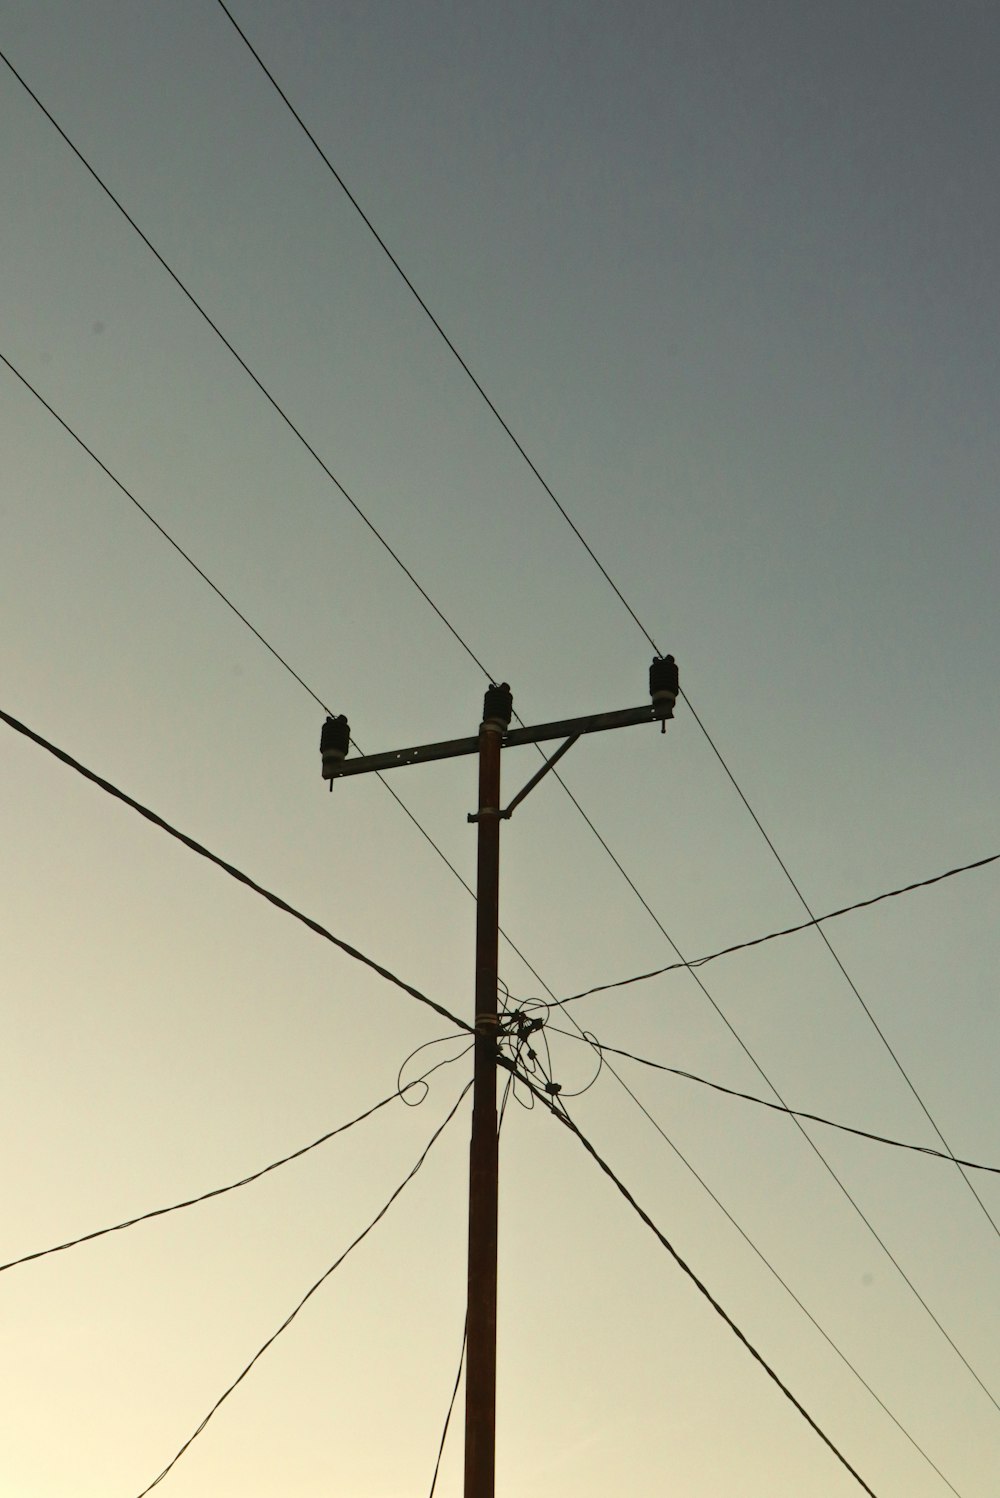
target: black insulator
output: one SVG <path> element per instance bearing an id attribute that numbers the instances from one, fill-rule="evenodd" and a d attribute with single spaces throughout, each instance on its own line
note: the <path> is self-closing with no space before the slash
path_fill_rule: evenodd
<path id="1" fill-rule="evenodd" d="M 673 707 L 676 701 L 679 689 L 679 671 L 673 656 L 669 654 L 665 657 L 654 657 L 649 670 L 649 689 L 655 709 L 667 709 L 661 715 L 668 718 L 673 717 Z"/>
<path id="2" fill-rule="evenodd" d="M 336 717 L 328 716 L 321 731 L 321 740 L 320 747 L 322 759 L 322 770 L 323 778 L 332 779 L 335 766 L 345 759 L 350 745 L 350 732 L 347 718 L 343 714 Z"/>
<path id="3" fill-rule="evenodd" d="M 495 723 L 504 728 L 509 726 L 513 711 L 512 694 L 508 683 L 490 684 L 485 694 L 484 700 L 483 721 L 487 723 Z"/>

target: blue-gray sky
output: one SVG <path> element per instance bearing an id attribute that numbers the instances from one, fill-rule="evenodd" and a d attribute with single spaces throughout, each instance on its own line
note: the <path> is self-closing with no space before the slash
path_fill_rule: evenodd
<path id="1" fill-rule="evenodd" d="M 1000 850 L 996 810 L 998 76 L 1000 19 L 979 3 L 414 4 L 238 0 L 233 12 L 657 643 L 678 657 L 685 691 L 815 912 L 824 911 Z M 215 1 L 1 0 L 0 47 L 66 132 L 530 722 L 642 702 L 651 650 L 346 201 Z M 448 1028 L 4 727 L 4 1261 L 237 1178 L 343 1122 L 391 1091 L 407 1053 Z M 319 708 L 3 366 L 3 707 L 453 1010 L 471 1016 L 473 908 L 468 895 L 375 779 L 321 786 Z M 0 69 L 0 349 L 370 750 L 475 732 L 485 679 L 107 198 L 8 69 Z M 999 1239 L 953 1166 L 814 1128 L 811 1135 L 944 1330 L 937 1327 L 796 1129 L 779 1116 L 624 1061 L 615 1064 L 667 1141 L 607 1071 L 572 1107 L 580 1126 L 880 1498 L 989 1498 L 1000 1467 Z M 462 1089 L 468 1061 L 440 1070 L 421 1109 L 399 1106 L 245 1191 L 2 1274 L 0 1498 L 129 1498 L 152 1480 L 298 1298 L 382 1206 Z M 840 1498 L 859 1490 L 582 1153 L 546 1116 L 510 1106 L 502 1140 L 498 1489 L 511 1498 L 676 1491 L 690 1498 Z M 396 1206 L 260 1362 L 161 1486 L 181 1498 L 399 1498 L 426 1493 L 462 1338 L 467 1117 L 464 1110 Z M 665 736 L 639 729 L 582 741 L 564 762 L 567 782 L 681 952 L 690 958 L 800 920 L 802 908 L 686 706 Z M 954 1152 L 999 1166 L 996 873 L 987 868 L 833 922 L 828 935 Z M 808 932 L 703 969 L 710 995 L 790 1104 L 930 1146 L 932 1129 L 820 939 Z M 556 996 L 669 963 L 675 953 L 556 784 L 547 780 L 503 829 L 503 925 Z M 680 973 L 578 1002 L 575 1017 L 606 1042 L 752 1093 L 767 1086 L 692 977 Z M 466 880 L 475 878 L 472 761 L 403 770 L 391 783 Z M 681 1152 L 878 1397 L 865 1390 L 670 1147 Z M 553 1034 L 554 1073 L 570 1093 L 593 1075 L 586 1051 Z M 539 981 L 505 948 L 501 973 L 516 1000 L 540 995 Z M 461 1420 L 448 1439 L 438 1494 L 461 1492 Z M 520 750 L 504 757 L 511 792 L 535 767 Z M 998 1177 L 976 1173 L 976 1189 L 1000 1222 Z"/>

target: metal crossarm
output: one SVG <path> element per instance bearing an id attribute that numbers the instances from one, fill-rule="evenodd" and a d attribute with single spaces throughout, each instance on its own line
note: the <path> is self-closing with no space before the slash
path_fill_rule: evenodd
<path id="1" fill-rule="evenodd" d="M 502 735 L 501 746 L 506 748 L 558 738 L 575 738 L 584 734 L 652 722 L 664 721 L 672 716 L 672 707 L 667 704 L 646 703 L 638 707 L 619 710 L 508 730 Z M 479 740 L 477 736 L 414 746 L 378 754 L 347 758 L 324 769 L 325 778 L 332 779 L 386 770 L 443 759 L 476 754 L 479 750 Z"/>

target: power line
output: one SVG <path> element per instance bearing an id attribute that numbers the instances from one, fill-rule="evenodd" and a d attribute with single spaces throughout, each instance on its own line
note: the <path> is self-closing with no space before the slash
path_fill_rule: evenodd
<path id="1" fill-rule="evenodd" d="M 91 175 L 113 203 L 137 232 L 144 242 L 185 295 L 184 294 L 230 351 L 286 423 L 324 470 L 356 511 L 369 527 L 428 603 L 429 605 L 445 624 L 449 631 L 462 647 L 466 653 L 475 663 L 488 679 L 493 679 L 483 664 L 475 655 L 462 637 L 446 618 L 442 612 L 416 580 L 410 571 L 371 523 L 360 508 L 335 477 L 314 449 L 310 445 L 296 426 L 291 421 L 253 372 L 246 364 L 201 306 L 180 280 L 79 150 L 65 133 L 42 103 L 13 67 L 13 66 L 2 52 L 0 52 L 0 60 L 1 58 L 56 129 Z M 855 1208 L 891 1261 L 906 1281 L 920 1302 L 932 1317 L 936 1324 L 985 1391 L 985 1387 L 952 1340 L 933 1314 L 927 1304 L 920 1295 L 916 1288 L 904 1273 L 901 1267 L 892 1255 L 871 1224 L 854 1201 L 847 1189 L 820 1152 L 819 1149 L 804 1131 L 802 1132 L 810 1146 L 823 1163 L 828 1172 L 842 1190 L 847 1199 Z M 620 862 L 559 774 L 553 771 L 575 806 L 603 847 L 605 851 L 615 864 L 622 876 L 655 923 L 658 928 L 670 943 L 680 958 L 680 952 L 658 918 L 633 881 L 629 876 Z M 730 1022 L 725 1016 L 697 975 L 693 975 L 706 996 L 765 1080 L 779 1098 L 780 1095 L 753 1056 Z M 695 716 L 706 735 L 707 733 L 700 719 L 697 719 L 697 713 Z M 995 1405 L 997 1402 L 992 1395 L 989 1396 Z M 653 644 L 658 649 L 651 637 L 647 636 Z M 713 744 L 716 754 L 720 754 Z M 974 1190 L 969 1182 L 970 1189 Z M 685 698 L 690 706 L 689 700 Z M 729 772 L 732 779 L 731 772 Z M 808 906 L 806 908 L 808 912 Z M 1000 1405 L 997 1406 L 1000 1409 Z"/>
<path id="2" fill-rule="evenodd" d="M 351 191 L 223 0 L 217 3 L 377 243 L 548 496 L 648 643 L 661 655 L 661 648 L 588 542 L 420 293 Z M 968 1186 L 978 1205 L 999 1237 L 1000 1229 L 962 1169 L 943 1134 L 881 1027 L 814 915 L 801 890 L 685 691 L 680 694 L 796 895 L 852 991 L 898 1071 Z"/>
<path id="3" fill-rule="evenodd" d="M 771 1101 L 724 1085 L 712 1080 L 605 1043 L 589 1032 L 579 1035 L 555 1026 L 548 1026 L 554 1033 L 588 1044 L 603 1057 L 611 1053 L 651 1069 L 670 1074 L 699 1084 L 724 1094 L 794 1118 L 803 1119 L 898 1149 L 918 1153 L 939 1160 L 956 1163 L 953 1156 L 929 1146 L 906 1142 L 836 1121 L 824 1116 Z M 1000 1167 L 960 1158 L 958 1163 L 966 1168 L 1000 1175 Z"/>
<path id="4" fill-rule="evenodd" d="M 461 1381 L 467 1346 L 467 1315 L 463 1328 L 462 1342 L 456 1375 L 446 1413 L 432 1475 L 428 1498 L 434 1498 L 448 1432 Z"/>
<path id="5" fill-rule="evenodd" d="M 321 708 L 330 713 L 331 709 L 228 596 L 132 492 L 1 350 L 0 360 L 73 440 L 93 461 L 168 543 L 197 574 L 226 606 Z"/>
<path id="6" fill-rule="evenodd" d="M 567 1017 L 576 1029 L 576 1035 L 543 1022 L 542 1034 L 546 1028 L 600 1048 L 599 1070 L 606 1069 L 629 1098 L 672 1151 L 675 1156 L 737 1231 L 766 1270 L 806 1317 L 847 1369 L 875 1401 L 913 1448 L 941 1479 L 956 1498 L 962 1498 L 960 1492 L 862 1374 L 857 1367 L 818 1320 L 718 1196 L 700 1173 L 607 1058 L 607 1052 L 613 1048 L 600 1045 L 591 1033 L 583 1030 L 572 1013 L 567 1012 Z M 523 1047 L 519 1047 L 515 1054 L 507 1059 L 522 1064 Z M 529 1001 L 520 1007 L 527 1012 L 532 1005 Z"/>
<path id="7" fill-rule="evenodd" d="M 809 1309 L 684 1153 L 607 1058 L 607 1053 L 615 1048 L 600 1045 L 601 1069 L 609 1071 L 619 1086 L 669 1147 L 675 1156 L 723 1214 L 771 1276 L 808 1320 L 847 1369 L 893 1423 L 911 1446 L 957 1498 L 962 1498 L 961 1493 L 863 1375 L 858 1368 Z M 581 1028 L 571 1012 L 567 1017 L 577 1030 L 575 1034 L 542 1022 L 554 1032 L 597 1046 L 596 1037 Z M 568 1096 L 560 1090 L 560 1097 Z"/>
<path id="8" fill-rule="evenodd" d="M 520 1079 L 555 1119 L 571 1132 L 640 1218 L 733 1333 L 843 1466 L 871 1498 L 878 1497 L 819 1425 L 711 1292 L 706 1285 L 657 1226 L 615 1172 L 568 1114 L 563 1105 L 555 1103 L 522 1074 Z"/>
<path id="9" fill-rule="evenodd" d="M 126 487 L 108 467 L 78 435 L 69 425 L 25 378 L 21 373 L 1 352 L 0 357 L 11 371 L 40 402 L 59 423 L 64 429 L 102 469 L 106 474 L 126 496 L 154 526 L 172 546 L 192 567 L 212 589 L 217 595 L 237 616 L 243 622 L 268 650 L 290 673 L 304 688 L 314 700 L 328 712 L 332 710 L 322 700 L 294 670 L 279 652 L 272 647 L 266 639 L 228 597 L 198 565 L 186 550 L 177 543 L 174 539 L 146 508 L 138 500 Z M 406 814 L 446 864 L 470 895 L 475 898 L 474 892 L 450 862 L 442 851 L 413 815 L 405 804 L 392 788 L 384 777 L 380 775 L 379 778 Z M 597 831 L 575 799 L 567 786 L 563 782 L 563 788 L 574 802 L 588 824 L 629 883 L 651 916 L 656 919 L 655 915 L 639 893 L 618 862 Z M 507 942 L 542 985 L 548 992 L 555 1002 L 565 1004 L 570 1000 L 559 1001 L 554 994 L 535 969 L 528 961 L 520 950 L 509 937 L 506 932 L 502 932 Z M 844 1354 L 836 1346 L 811 1315 L 789 1289 L 788 1293 L 792 1294 L 805 1313 L 809 1317 L 842 1358 L 844 1358 Z M 848 1364 L 867 1388 L 895 1422 L 900 1424 L 879 1398 L 857 1371 L 853 1369 L 853 1365 Z M 710 1190 L 705 1182 L 694 1172 L 696 1177 L 717 1203 L 725 1213 L 726 1210 Z M 627 1087 L 612 1067 L 611 1069 L 618 1081 L 641 1108 L 642 1106 Z M 926 1455 L 904 1428 L 900 1426 L 909 1439 L 922 1454 Z M 761 1253 L 748 1237 L 748 1242 L 757 1254 Z M 735 1219 L 731 1219 L 743 1235 L 747 1236 L 735 1221 Z M 690 966 L 682 962 L 675 965 L 679 967 Z M 693 1167 L 684 1159 L 685 1164 L 693 1171 Z M 672 1148 L 677 1148 L 672 1142 L 668 1140 Z M 776 1271 L 768 1264 L 774 1274 L 778 1275 Z M 785 1283 L 777 1276 L 782 1284 Z M 668 934 L 663 930 L 664 935 Z M 726 1215 L 731 1216 L 727 1211 Z M 693 966 L 698 964 L 689 964 Z"/>
<path id="10" fill-rule="evenodd" d="M 402 987 L 407 992 L 413 996 L 428 1004 L 438 1012 L 443 1014 L 447 1018 L 451 1019 L 453 1023 L 457 1024 L 461 1029 L 467 1033 L 469 1032 L 469 1027 L 449 1014 L 447 1010 L 443 1010 L 432 1001 L 410 986 L 404 983 L 386 970 L 371 961 L 362 954 L 356 952 L 355 950 L 344 943 L 309 918 L 304 916 L 293 908 L 289 906 L 283 901 L 269 892 L 265 890 L 233 867 L 217 857 L 192 839 L 190 839 L 185 835 L 178 832 L 167 824 L 154 813 L 152 813 L 119 790 L 81 765 L 75 759 L 53 745 L 39 735 L 36 734 L 18 721 L 2 710 L 0 710 L 0 717 L 10 725 L 20 732 L 51 752 L 58 758 L 98 785 L 109 793 L 122 800 L 127 804 L 158 826 L 172 835 L 176 837 L 186 845 L 192 848 L 192 850 L 206 857 L 211 861 L 217 864 L 234 877 L 242 882 L 247 884 L 257 892 L 261 894 L 270 901 L 275 904 L 281 909 L 294 916 L 315 931 L 341 948 L 350 955 L 357 957 L 361 961 L 370 966 L 382 976 L 386 977 L 388 981 L 392 982 L 398 986 Z M 131 1225 L 131 1223 L 124 1223 L 118 1225 L 114 1228 L 105 1229 L 100 1232 L 89 1235 L 85 1235 L 84 1237 L 73 1242 L 58 1246 L 56 1249 L 45 1251 L 43 1252 L 55 1252 L 64 1247 L 75 1246 L 75 1242 L 80 1242 L 87 1241 L 88 1238 L 100 1236 L 105 1232 L 115 1231 L 119 1228 Z M 43 1256 L 40 1254 L 25 1255 L 25 1259 L 14 1260 L 10 1265 L 2 1267 L 13 1267 L 14 1264 L 24 1262 L 28 1259 Z M 877 1395 L 874 1395 L 874 1391 L 870 1390 L 879 1403 L 884 1409 L 886 1408 Z M 164 1476 L 169 1469 L 168 1466 L 156 1481 L 157 1483 Z M 228 1393 L 232 1391 L 234 1384 L 222 1398 L 228 1397 Z M 160 1215 L 158 1211 L 154 1213 L 146 1214 L 148 1216 Z M 895 1420 L 895 1416 L 892 1416 L 890 1411 L 886 1410 L 897 1424 L 900 1423 Z M 211 1418 L 211 1413 L 219 1406 L 215 1406 L 210 1414 L 206 1419 L 207 1424 L 207 1419 Z M 195 1434 L 196 1436 L 204 1426 L 203 1424 Z M 137 1218 L 132 1221 L 137 1221 L 144 1220 L 144 1218 Z M 831 1345 L 836 1346 L 828 1336 L 827 1341 L 831 1341 Z M 866 1388 L 870 1388 L 862 1378 L 862 1383 L 864 1383 Z M 186 1447 L 183 1447 L 178 1455 L 182 1454 Z M 218 1193 L 206 1193 L 206 1196 L 217 1194 Z M 398 1091 L 392 1095 L 394 1097 L 400 1094 Z M 248 1368 L 244 1370 L 244 1374 L 250 1369 L 248 1364 Z M 266 1168 L 269 1169 L 275 1168 L 274 1165 Z M 253 1179 L 257 1177 L 250 1177 L 247 1180 Z M 626 1087 L 625 1090 L 630 1092 L 630 1090 Z M 173 1209 L 160 1209 L 163 1210 L 175 1210 Z M 149 1488 L 143 1491 L 149 1492 Z M 306 1148 L 311 1148 L 316 1146 L 310 1146 Z M 294 1158 L 293 1155 L 287 1158 Z M 908 1436 L 911 1441 L 914 1439 Z M 231 1187 L 224 1189 L 234 1189 Z M 200 1200 L 205 1197 L 195 1199 Z M 805 1311 L 805 1306 L 801 1308 Z M 822 1334 L 826 1337 L 826 1332 Z M 904 1429 L 904 1434 L 908 1434 Z M 916 1446 L 916 1441 L 912 1443 Z M 296 1310 L 293 1315 L 298 1313 Z M 284 1162 L 275 1162 L 279 1164 Z M 815 1319 L 810 1316 L 811 1320 Z M 194 1436 L 189 1439 L 193 1440 Z M 856 1375 L 860 1378 L 860 1374 Z M 179 1458 L 175 1457 L 175 1461 Z M 260 1171 L 260 1174 L 265 1173 Z M 806 1312 L 807 1316 L 810 1313 Z M 966 1360 L 963 1357 L 963 1362 Z M 901 1430 L 904 1427 L 900 1426 Z M 155 1486 L 155 1483 L 150 1485 Z M 621 1085 L 625 1086 L 623 1082 Z M 316 1141 L 318 1143 L 323 1141 Z M 240 1377 L 244 1376 L 242 1373 Z M 749 1238 L 747 1241 L 750 1242 Z"/>
<path id="11" fill-rule="evenodd" d="M 0 50 L 0 58 L 52 125 L 93 179 L 134 230 L 190 303 L 237 361 L 285 424 L 309 453 L 376 539 L 406 576 L 466 653 L 485 675 L 490 676 L 485 667 L 378 529 L 275 398 L 269 391 L 150 240 L 4 53 Z"/>
<path id="12" fill-rule="evenodd" d="M 405 1101 L 405 1093 L 412 1088 L 426 1083 L 426 1077 L 448 1062 L 436 1064 L 418 1077 L 414 1078 L 348 1122 L 328 1131 L 310 1143 L 305 1145 L 232 1183 L 215 1188 L 173 1204 L 148 1211 L 110 1226 L 95 1230 L 50 1247 L 25 1254 L 0 1265 L 0 1273 L 32 1261 L 47 1257 L 129 1228 L 150 1220 L 177 1212 L 242 1188 L 302 1157 L 341 1134 L 366 1121 L 398 1098 Z M 419 1102 L 426 1100 L 426 1091 Z"/>
<path id="13" fill-rule="evenodd" d="M 999 853 L 948 870 L 944 872 L 848 905 L 801 923 L 732 945 L 688 962 L 677 962 L 652 970 L 592 987 L 557 1001 L 562 1006 L 592 995 L 635 984 L 675 971 L 699 968 L 722 957 L 809 929 L 822 923 L 912 891 L 930 886 L 959 874 L 984 867 L 1000 860 Z M 965 1164 L 948 1153 L 941 1156 L 958 1164 Z"/>
<path id="14" fill-rule="evenodd" d="M 333 710 L 256 627 L 250 620 L 143 504 L 13 363 L 0 350 L 0 360 L 75 442 L 101 469 L 105 474 L 217 596 L 318 705 L 328 714 L 333 715 Z M 376 772 L 379 781 L 417 830 L 470 896 L 475 900 L 475 892 L 382 773 Z M 501 926 L 500 934 L 508 946 L 535 977 L 542 981 L 530 962 Z M 364 752 L 353 735 L 350 742 L 359 753 Z"/>
<path id="15" fill-rule="evenodd" d="M 1000 1412 L 1000 1403 L 963 1353 L 920 1291 L 857 1202 L 842 1179 L 791 1109 L 777 1087 L 712 994 L 697 971 L 693 969 L 663 925 L 585 812 L 578 808 L 641 903 L 677 955 L 680 967 L 689 968 L 691 976 L 709 1003 L 782 1107 L 789 1115 L 808 1146 L 928 1316 L 995 1408 Z M 572 1022 L 577 1023 L 567 1009 Z M 948 1155 L 954 1161 L 953 1152 Z"/>
<path id="16" fill-rule="evenodd" d="M 216 1401 L 197 1427 L 162 1470 L 136 1497 L 143 1498 L 164 1479 L 207 1426 L 220 1407 L 250 1372 L 255 1364 L 294 1320 L 307 1302 L 383 1218 L 399 1196 L 420 1170 L 435 1143 L 456 1114 L 463 1100 L 473 1085 L 470 1081 L 462 1091 L 446 1117 L 434 1132 L 414 1165 L 373 1219 L 309 1289 L 272 1335 L 267 1339 L 224 1392 Z"/>
<path id="17" fill-rule="evenodd" d="M 469 366 L 351 191 L 272 73 L 222 0 L 218 0 L 218 4 L 277 93 L 371 234 L 506 434 L 629 614 L 658 655 L 663 654 L 648 631 L 541 473 L 516 435 Z"/>
<path id="18" fill-rule="evenodd" d="M 109 794 L 124 803 L 154 825 L 252 890 L 280 910 L 294 918 L 339 949 L 465 1032 L 473 1034 L 472 1027 L 432 999 L 353 946 L 332 934 L 328 929 L 295 908 L 192 838 L 178 830 L 155 813 L 86 767 L 65 751 L 59 748 L 0 708 L 0 719 Z"/>
<path id="19" fill-rule="evenodd" d="M 691 1163 L 609 1061 L 605 1058 L 604 1065 L 644 1116 L 744 1240 L 772 1277 L 807 1318 L 841 1362 L 875 1401 L 913 1448 L 957 1498 L 962 1498 L 961 1493 L 865 1378 L 857 1367 L 821 1324 Z"/>
<path id="20" fill-rule="evenodd" d="M 808 924 L 813 926 L 864 1012 L 914 1098 L 958 1170 L 962 1178 L 996 1235 L 1000 1238 L 1000 1228 L 965 1171 L 888 1039 L 830 941 L 774 843 L 764 828 L 727 764 L 689 700 L 685 699 L 703 733 L 809 918 Z"/>

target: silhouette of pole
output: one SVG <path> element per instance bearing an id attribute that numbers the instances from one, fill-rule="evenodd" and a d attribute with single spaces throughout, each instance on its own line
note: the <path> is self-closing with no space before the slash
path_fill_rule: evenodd
<path id="1" fill-rule="evenodd" d="M 368 756 L 349 757 L 350 731 L 346 716 L 328 716 L 321 733 L 322 776 L 330 781 L 354 775 L 381 772 L 440 759 L 479 754 L 479 809 L 468 818 L 478 826 L 473 1112 L 470 1147 L 464 1498 L 495 1498 L 495 1453 L 498 1177 L 496 1081 L 499 1038 L 498 977 L 500 821 L 506 819 L 582 735 L 659 721 L 664 731 L 680 689 L 675 658 L 656 656 L 649 670 L 650 703 L 642 706 L 510 729 L 513 707 L 509 684 L 491 684 L 486 693 L 478 737 L 411 746 Z M 565 740 L 503 810 L 500 805 L 501 749 L 556 739 Z"/>
<path id="2" fill-rule="evenodd" d="M 475 1021 L 473 1107 L 470 1158 L 465 1457 L 464 1498 L 493 1498 L 495 1481 L 495 1442 L 498 1157 L 496 1090 L 498 1026 L 498 957 L 501 740 L 511 718 L 512 704 L 510 689 L 504 684 L 487 690 L 479 736 L 479 765 Z"/>

